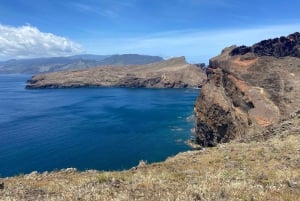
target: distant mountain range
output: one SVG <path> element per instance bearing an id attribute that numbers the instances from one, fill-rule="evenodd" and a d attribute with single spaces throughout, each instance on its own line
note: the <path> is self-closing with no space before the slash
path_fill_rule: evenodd
<path id="1" fill-rule="evenodd" d="M 133 54 L 113 55 L 97 55 L 85 54 L 83 55 L 78 55 L 66 57 L 61 57 L 39 58 L 29 59 L 11 60 L 0 62 L 0 74 L 12 74 L 16 73 L 25 74 L 35 74 L 60 71 L 84 69 L 92 67 L 101 66 L 117 66 L 140 65 L 146 64 L 163 61 L 164 59 L 158 56 L 153 56 Z"/>

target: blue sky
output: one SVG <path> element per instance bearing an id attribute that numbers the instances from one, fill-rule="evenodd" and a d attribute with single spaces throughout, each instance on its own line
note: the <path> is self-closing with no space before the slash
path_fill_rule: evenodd
<path id="1" fill-rule="evenodd" d="M 253 0 L 249 1 L 233 0 L 97 0 L 4 0 L 0 0 L 0 60 L 15 58 L 22 58 L 48 56 L 62 56 L 81 53 L 104 54 L 113 54 L 134 53 L 156 55 L 168 57 L 185 55 L 190 62 L 208 62 L 209 58 L 217 55 L 223 48 L 234 44 L 241 45 L 250 45 L 263 39 L 289 34 L 300 30 L 300 0 L 275 0 L 271 1 Z"/>

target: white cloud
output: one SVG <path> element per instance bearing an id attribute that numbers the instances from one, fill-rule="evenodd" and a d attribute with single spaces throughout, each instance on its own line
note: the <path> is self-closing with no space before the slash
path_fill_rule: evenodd
<path id="1" fill-rule="evenodd" d="M 28 25 L 17 27 L 8 26 L 0 24 L 0 59 L 3 60 L 7 59 L 26 58 L 42 57 L 59 56 L 65 56 L 70 55 L 77 54 L 81 52 L 81 46 L 78 44 L 66 38 L 49 33 L 45 33 L 41 32 L 38 28 Z"/>

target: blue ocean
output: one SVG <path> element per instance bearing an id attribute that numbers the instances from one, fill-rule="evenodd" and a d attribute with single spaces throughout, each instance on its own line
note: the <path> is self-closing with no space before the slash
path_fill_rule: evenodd
<path id="1" fill-rule="evenodd" d="M 107 88 L 52 89 L 30 90 L 24 89 L 26 80 L 30 78 L 30 75 L 0 75 L 0 177 L 10 176 L 29 173 L 36 170 L 40 172 L 72 167 L 82 170 L 90 169 L 105 170 L 123 170 L 137 165 L 141 159 L 150 163 L 162 161 L 168 157 L 190 149 L 184 142 L 193 136 L 190 130 L 194 127 L 193 117 L 193 105 L 200 91 L 195 89 L 141 89 Z"/>

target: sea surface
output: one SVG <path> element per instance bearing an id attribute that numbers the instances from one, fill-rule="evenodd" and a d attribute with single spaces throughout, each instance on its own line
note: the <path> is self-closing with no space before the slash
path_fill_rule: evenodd
<path id="1" fill-rule="evenodd" d="M 193 105 L 200 91 L 192 89 L 141 89 L 107 88 L 52 89 L 43 89 L 29 90 L 25 89 L 25 82 L 31 75 L 0 75 L 0 177 L 10 176 L 29 173 L 36 170 L 40 172 L 72 167 L 82 170 L 90 169 L 105 170 L 122 170 L 138 165 L 140 159 L 149 162 L 163 161 L 168 157 L 190 149 L 184 142 L 192 136 L 191 130 L 194 126 L 193 115 Z"/>

